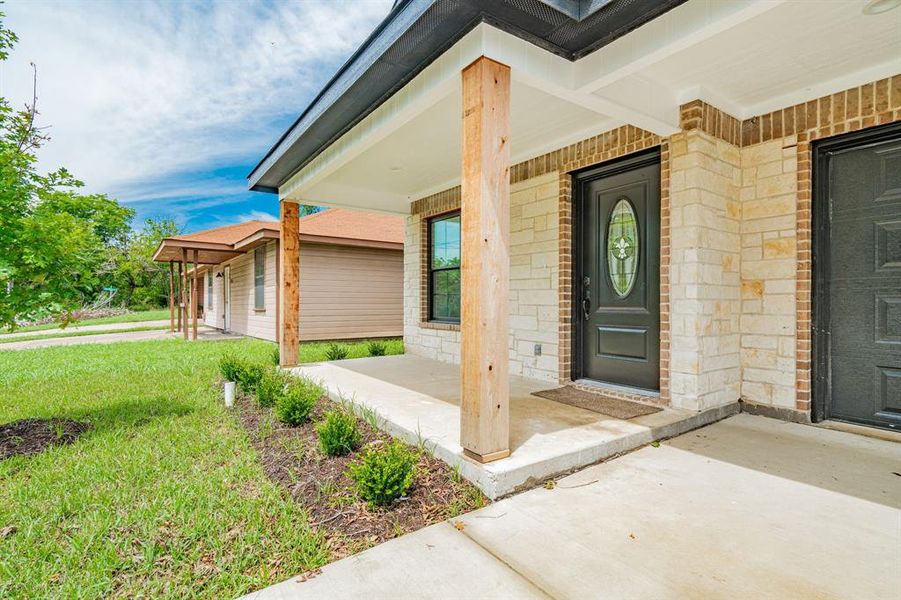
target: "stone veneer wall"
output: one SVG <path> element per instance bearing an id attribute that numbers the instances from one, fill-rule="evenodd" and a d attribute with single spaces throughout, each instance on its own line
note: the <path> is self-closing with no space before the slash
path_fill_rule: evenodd
<path id="1" fill-rule="evenodd" d="M 796 395 L 795 376 L 796 334 L 796 265 L 797 237 L 796 233 L 797 173 L 796 138 L 792 136 L 741 149 L 742 172 L 741 283 L 742 300 L 741 313 L 741 354 L 743 371 L 741 395 L 744 400 L 795 409 Z"/>
<path id="2" fill-rule="evenodd" d="M 739 399 L 804 411 L 810 410 L 811 362 L 811 143 L 817 139 L 901 120 L 901 75 L 741 121 L 699 100 L 681 106 L 681 131 L 667 140 L 629 125 L 512 166 L 511 217 L 523 191 L 534 189 L 550 193 L 551 178 L 533 186 L 527 182 L 553 173 L 557 178 L 557 212 L 545 205 L 543 217 L 557 216 L 557 229 L 537 230 L 543 219 L 513 224 L 520 245 L 519 268 L 511 261 L 511 372 L 565 383 L 571 376 L 572 263 L 571 172 L 659 145 L 661 153 L 661 402 L 698 410 Z M 424 217 L 459 208 L 459 187 L 414 202 L 407 223 L 405 262 L 405 340 L 410 351 L 450 362 L 459 362 L 459 326 L 426 323 L 424 267 L 419 258 L 427 254 Z M 538 253 L 550 252 L 547 236 L 557 235 L 557 285 L 546 280 L 542 257 L 525 267 L 529 236 L 541 232 Z M 516 306 L 512 298 L 532 285 L 555 291 L 556 310 L 545 295 L 526 294 L 543 301 Z M 553 338 L 547 317 L 552 309 L 557 311 L 556 345 L 543 341 L 543 361 L 529 360 L 534 341 Z M 549 351 L 556 352 L 557 370 L 552 369 Z M 515 268 L 520 283 L 512 283 Z"/>
<path id="3" fill-rule="evenodd" d="M 558 176 L 554 173 L 515 183 L 511 186 L 510 277 L 510 374 L 556 382 L 559 357 L 557 330 L 560 309 L 558 301 Z M 427 304 L 424 300 L 427 290 L 428 220 L 432 216 L 460 209 L 459 188 L 455 188 L 419 202 L 407 219 L 405 247 L 419 250 L 405 253 L 405 347 L 409 352 L 452 363 L 460 363 L 460 326 L 428 322 Z M 541 355 L 535 356 L 535 344 L 541 344 Z"/>
<path id="4" fill-rule="evenodd" d="M 671 240 L 670 289 L 671 352 L 670 365 L 671 402 L 674 407 L 702 410 L 736 401 L 740 395 L 741 363 L 739 350 L 740 332 L 740 245 L 741 207 L 739 202 L 740 152 L 736 146 L 699 130 L 689 130 L 670 137 L 671 170 L 670 195 Z"/>
<path id="5" fill-rule="evenodd" d="M 742 353 L 742 399 L 807 412 L 811 407 L 812 365 L 811 361 L 812 309 L 812 144 L 817 140 L 876 126 L 901 121 L 901 74 L 887 78 L 740 121 L 698 100 L 682 106 L 683 128 L 696 128 L 741 147 L 742 254 L 741 259 L 742 295 L 741 343 Z"/>

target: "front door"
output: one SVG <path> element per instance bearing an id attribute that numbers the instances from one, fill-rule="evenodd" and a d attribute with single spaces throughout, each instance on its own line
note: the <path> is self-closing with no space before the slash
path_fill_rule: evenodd
<path id="1" fill-rule="evenodd" d="M 901 126 L 859 133 L 825 142 L 817 146 L 817 168 L 815 250 L 816 310 L 815 363 L 817 416 L 901 430 Z"/>
<path id="2" fill-rule="evenodd" d="M 651 390 L 659 390 L 659 349 L 660 157 L 657 151 L 589 170 L 576 176 L 574 261 L 575 377 L 595 380 Z"/>
<path id="3" fill-rule="evenodd" d="M 230 331 L 230 324 L 231 292 L 230 267 L 226 266 L 223 272 L 223 331 Z"/>

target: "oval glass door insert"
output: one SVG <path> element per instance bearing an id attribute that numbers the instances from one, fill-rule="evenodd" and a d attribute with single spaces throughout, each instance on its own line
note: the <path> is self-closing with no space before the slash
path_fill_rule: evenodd
<path id="1" fill-rule="evenodd" d="M 634 208 L 627 199 L 621 198 L 615 204 L 612 210 L 608 225 L 607 236 L 607 256 L 608 270 L 612 286 L 616 294 L 621 298 L 628 296 L 634 286 L 638 269 L 638 260 L 639 240 L 637 218 Z"/>

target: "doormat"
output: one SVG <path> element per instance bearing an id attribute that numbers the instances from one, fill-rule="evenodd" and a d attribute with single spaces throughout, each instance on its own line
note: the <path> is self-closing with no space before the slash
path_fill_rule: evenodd
<path id="1" fill-rule="evenodd" d="M 601 392 L 590 392 L 571 386 L 563 387 L 535 392 L 532 395 L 547 399 L 612 417 L 625 420 L 658 412 L 662 410 L 662 408 L 616 398 L 605 395 Z"/>

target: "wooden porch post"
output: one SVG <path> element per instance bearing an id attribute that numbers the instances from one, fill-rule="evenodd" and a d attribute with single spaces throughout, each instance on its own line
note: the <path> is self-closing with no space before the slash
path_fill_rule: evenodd
<path id="1" fill-rule="evenodd" d="M 193 250 L 193 268 L 192 295 L 191 307 L 193 315 L 193 333 L 192 337 L 196 342 L 198 333 L 199 292 L 198 279 L 198 250 Z"/>
<path id="2" fill-rule="evenodd" d="M 177 311 L 177 327 L 176 331 L 182 331 L 182 320 L 181 297 L 182 262 L 177 262 L 177 278 L 175 284 L 175 298 Z"/>
<path id="3" fill-rule="evenodd" d="M 510 67 L 482 56 L 462 71 L 463 125 L 462 129 L 461 258 L 461 444 L 466 455 L 482 463 L 509 456 L 509 383 L 508 379 L 509 341 L 508 337 L 510 181 L 509 135 Z"/>
<path id="4" fill-rule="evenodd" d="M 281 328 L 279 337 L 280 347 L 280 366 L 285 367 L 297 366 L 300 322 L 300 258 L 299 205 L 292 202 L 280 201 L 280 210 L 279 266 L 281 271 L 279 279 L 282 316 L 280 320 Z"/>
<path id="5" fill-rule="evenodd" d="M 182 279 L 182 297 L 183 329 L 183 336 L 186 341 L 189 339 L 189 315 L 188 310 L 190 298 L 190 292 L 188 288 L 188 252 L 186 248 L 182 248 L 182 255 L 183 272 Z"/>
<path id="6" fill-rule="evenodd" d="M 171 260 L 169 263 L 169 289 L 168 300 L 170 316 L 170 327 L 169 332 L 174 334 L 175 328 L 174 301 L 174 264 Z"/>

